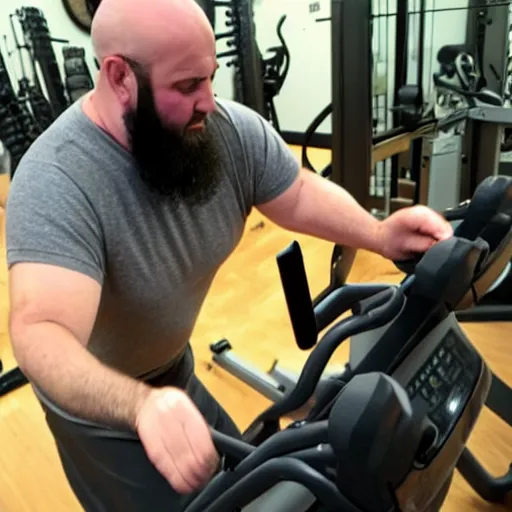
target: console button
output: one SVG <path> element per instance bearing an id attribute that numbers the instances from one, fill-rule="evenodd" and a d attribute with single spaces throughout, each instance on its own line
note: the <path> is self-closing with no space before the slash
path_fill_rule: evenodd
<path id="1" fill-rule="evenodd" d="M 450 333 L 446 336 L 445 341 L 446 346 L 448 349 L 454 346 L 457 340 L 457 338 L 452 334 L 454 333 Z"/>
<path id="2" fill-rule="evenodd" d="M 430 397 L 429 402 L 432 407 L 435 407 L 440 401 L 440 396 L 436 394 L 435 394 Z"/>
<path id="3" fill-rule="evenodd" d="M 432 387 L 435 390 L 441 387 L 442 385 L 442 380 L 436 375 L 434 374 L 429 377 L 429 383 Z"/>
<path id="4" fill-rule="evenodd" d="M 448 371 L 448 379 L 449 383 L 454 383 L 458 378 L 462 371 L 462 367 L 458 364 L 454 364 Z"/>
<path id="5" fill-rule="evenodd" d="M 430 390 L 427 386 L 423 386 L 421 390 L 421 395 L 429 402 L 432 395 L 432 394 Z"/>

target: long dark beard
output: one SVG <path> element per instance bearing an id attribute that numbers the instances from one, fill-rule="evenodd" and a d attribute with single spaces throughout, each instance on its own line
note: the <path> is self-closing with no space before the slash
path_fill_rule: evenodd
<path id="1" fill-rule="evenodd" d="M 129 136 L 132 152 L 141 178 L 150 189 L 177 201 L 183 201 L 190 205 L 200 205 L 211 199 L 215 193 L 219 184 L 221 175 L 220 156 L 207 118 L 205 131 L 181 134 L 164 126 L 157 112 L 149 80 L 138 76 L 139 83 L 137 109 L 125 114 L 124 120 Z"/>

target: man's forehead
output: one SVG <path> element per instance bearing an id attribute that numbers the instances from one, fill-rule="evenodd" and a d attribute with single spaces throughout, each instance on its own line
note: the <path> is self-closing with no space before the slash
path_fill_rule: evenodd
<path id="1" fill-rule="evenodd" d="M 161 80 L 169 82 L 176 82 L 186 80 L 210 77 L 216 70 L 219 66 L 215 55 L 206 55 L 201 56 L 197 54 L 192 53 L 187 56 L 184 52 L 179 59 L 171 58 L 163 59 L 154 66 L 154 74 L 155 78 Z"/>

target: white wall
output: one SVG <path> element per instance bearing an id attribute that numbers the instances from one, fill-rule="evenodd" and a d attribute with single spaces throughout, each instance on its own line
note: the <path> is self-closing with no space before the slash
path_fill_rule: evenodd
<path id="1" fill-rule="evenodd" d="M 61 0 L 0 0 L 0 48 L 6 61 L 14 88 L 17 90 L 17 81 L 21 76 L 21 67 L 18 53 L 12 55 L 8 59 L 4 41 L 4 34 L 7 35 L 7 44 L 11 52 L 15 48 L 11 27 L 8 16 L 18 9 L 25 6 L 38 8 L 42 10 L 47 21 L 51 36 L 56 38 L 69 40 L 69 45 L 85 48 L 87 62 L 92 76 L 95 77 L 96 69 L 93 58 L 92 48 L 89 35 L 83 32 L 72 23 L 65 10 Z M 54 43 L 53 47 L 62 77 L 63 67 L 62 44 Z M 23 43 L 21 27 L 15 18 L 15 29 L 21 45 Z M 23 51 L 26 72 L 31 78 L 31 71 L 26 51 Z"/>

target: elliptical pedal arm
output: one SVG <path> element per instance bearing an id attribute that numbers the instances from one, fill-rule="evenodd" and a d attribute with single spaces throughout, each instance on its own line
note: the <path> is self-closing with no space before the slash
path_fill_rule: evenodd
<path id="1" fill-rule="evenodd" d="M 269 460 L 230 488 L 213 502 L 205 506 L 197 506 L 194 501 L 185 512 L 226 512 L 246 506 L 280 482 L 297 482 L 308 488 L 328 512 L 361 512 L 359 508 L 355 507 L 337 490 L 336 485 L 328 480 L 304 462 L 293 458 L 284 457 L 282 458 Z"/>

